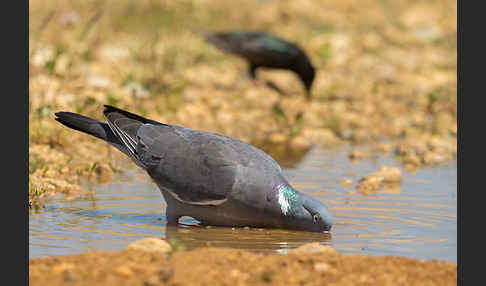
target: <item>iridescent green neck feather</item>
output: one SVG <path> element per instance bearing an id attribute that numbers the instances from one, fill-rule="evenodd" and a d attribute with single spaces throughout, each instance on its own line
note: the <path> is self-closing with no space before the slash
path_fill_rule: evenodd
<path id="1" fill-rule="evenodd" d="M 292 216 L 296 211 L 297 203 L 299 194 L 289 185 L 287 184 L 281 184 L 276 187 L 276 194 L 279 206 L 283 215 L 288 216 Z"/>

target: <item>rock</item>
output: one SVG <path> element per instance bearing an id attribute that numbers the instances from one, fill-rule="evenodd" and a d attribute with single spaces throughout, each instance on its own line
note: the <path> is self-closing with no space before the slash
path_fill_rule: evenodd
<path id="1" fill-rule="evenodd" d="M 134 274 L 130 267 L 129 267 L 126 265 L 122 265 L 114 269 L 115 272 L 123 276 L 132 276 Z"/>
<path id="2" fill-rule="evenodd" d="M 407 154 L 404 158 L 403 163 L 405 165 L 420 166 L 421 164 L 421 160 L 416 154 L 410 153 L 411 154 Z"/>
<path id="3" fill-rule="evenodd" d="M 37 48 L 33 54 L 30 63 L 35 66 L 39 67 L 43 67 L 48 61 L 53 59 L 54 55 L 54 49 L 48 46 L 40 45 L 38 45 Z"/>
<path id="4" fill-rule="evenodd" d="M 107 78 L 103 76 L 96 75 L 92 75 L 88 77 L 87 80 L 88 85 L 100 90 L 106 90 L 110 88 L 111 86 L 111 81 Z"/>
<path id="5" fill-rule="evenodd" d="M 374 149 L 379 151 L 382 152 L 387 153 L 393 151 L 394 146 L 391 144 L 389 143 L 379 142 L 374 145 Z"/>
<path id="6" fill-rule="evenodd" d="M 270 142 L 274 144 L 281 144 L 285 143 L 288 139 L 286 135 L 279 133 L 273 133 L 270 137 Z"/>
<path id="7" fill-rule="evenodd" d="M 392 194 L 400 194 L 401 192 L 401 186 L 398 184 L 385 184 L 383 188 L 383 193 Z"/>
<path id="8" fill-rule="evenodd" d="M 382 185 L 384 183 L 391 185 L 400 183 L 402 179 L 401 172 L 400 168 L 392 167 L 383 167 L 374 173 L 367 175 L 361 179 L 358 185 L 358 189 L 360 193 L 367 195 L 379 189 Z M 389 188 L 393 189 L 393 186 Z"/>
<path id="9" fill-rule="evenodd" d="M 294 150 L 306 150 L 310 148 L 312 144 L 305 138 L 301 136 L 299 136 L 291 139 L 289 143 L 291 148 Z"/>
<path id="10" fill-rule="evenodd" d="M 416 165 L 408 164 L 404 164 L 404 167 L 407 172 L 412 173 L 416 172 L 418 170 L 418 166 Z"/>
<path id="11" fill-rule="evenodd" d="M 107 61 L 115 63 L 119 61 L 125 60 L 129 58 L 131 53 L 130 54 L 130 49 L 125 45 L 107 44 L 103 44 L 98 50 L 100 57 Z"/>
<path id="12" fill-rule="evenodd" d="M 63 262 L 51 268 L 54 273 L 61 273 L 65 271 L 75 270 L 75 265 L 71 263 Z"/>
<path id="13" fill-rule="evenodd" d="M 345 186 L 348 186 L 352 184 L 352 181 L 349 179 L 344 179 L 344 180 L 339 183 L 343 185 Z"/>
<path id="14" fill-rule="evenodd" d="M 62 13 L 60 18 L 59 21 L 62 26 L 72 27 L 73 26 L 79 22 L 80 17 L 78 12 L 74 10 L 70 10 L 63 13 Z"/>
<path id="15" fill-rule="evenodd" d="M 351 160 L 360 160 L 365 158 L 369 156 L 371 154 L 368 152 L 357 149 L 353 149 L 348 156 Z"/>
<path id="16" fill-rule="evenodd" d="M 157 252 L 166 253 L 171 252 L 172 248 L 169 243 L 162 239 L 149 237 L 150 238 L 145 238 L 141 240 L 136 241 L 128 245 L 128 249 L 133 249 L 151 252 Z"/>
<path id="17" fill-rule="evenodd" d="M 424 154 L 423 159 L 424 164 L 429 165 L 435 165 L 440 163 L 444 161 L 444 156 L 438 153 L 429 151 Z"/>
<path id="18" fill-rule="evenodd" d="M 370 174 L 361 179 L 358 185 L 358 191 L 363 194 L 367 195 L 374 191 L 378 190 L 382 183 L 383 179 L 381 176 L 377 176 L 376 174 Z"/>
<path id="19" fill-rule="evenodd" d="M 370 131 L 363 129 L 359 129 L 352 131 L 349 139 L 354 142 L 357 143 L 362 143 L 371 141 L 373 139 L 372 133 L 371 135 Z"/>
<path id="20" fill-rule="evenodd" d="M 114 174 L 109 164 L 104 163 L 99 165 L 95 168 L 96 175 L 97 173 L 98 181 L 101 183 L 106 183 L 110 182 L 113 177 Z"/>
<path id="21" fill-rule="evenodd" d="M 310 128 L 304 127 L 306 128 L 303 128 L 301 133 L 303 137 L 304 137 L 310 141 L 310 142 L 315 143 L 321 146 L 329 146 L 336 145 L 340 143 L 340 140 L 330 129 L 326 128 Z"/>
<path id="22" fill-rule="evenodd" d="M 249 278 L 249 274 L 239 271 L 241 270 L 236 269 L 232 269 L 230 272 L 230 276 L 235 277 L 233 278 L 245 280 Z"/>
<path id="23" fill-rule="evenodd" d="M 125 89 L 132 97 L 137 98 L 147 98 L 151 95 L 150 94 L 140 83 L 134 82 L 130 82 L 125 88 Z"/>
<path id="24" fill-rule="evenodd" d="M 318 263 L 314 265 L 314 270 L 318 272 L 326 272 L 330 270 L 330 265 L 326 263 Z"/>
<path id="25" fill-rule="evenodd" d="M 383 177 L 383 182 L 390 183 L 397 183 L 401 182 L 402 178 L 400 169 L 395 167 L 382 167 L 377 173 Z"/>
<path id="26" fill-rule="evenodd" d="M 305 244 L 289 251 L 289 253 L 296 254 L 300 254 L 321 253 L 332 253 L 334 254 L 338 252 L 333 248 L 332 247 L 323 245 L 317 242 L 313 242 L 311 243 Z"/>

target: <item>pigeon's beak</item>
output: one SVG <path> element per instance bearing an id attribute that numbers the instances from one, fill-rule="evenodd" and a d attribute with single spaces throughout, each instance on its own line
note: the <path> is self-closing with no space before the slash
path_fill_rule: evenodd
<path id="1" fill-rule="evenodd" d="M 329 225 L 322 231 L 325 233 L 329 233 L 332 227 L 332 223 L 331 225 Z"/>
<path id="2" fill-rule="evenodd" d="M 327 210 L 326 209 L 326 213 L 327 214 L 323 215 L 322 220 L 323 220 L 325 225 L 324 230 L 325 231 L 329 232 L 331 229 L 333 225 L 334 221 L 334 219 L 331 213 Z"/>

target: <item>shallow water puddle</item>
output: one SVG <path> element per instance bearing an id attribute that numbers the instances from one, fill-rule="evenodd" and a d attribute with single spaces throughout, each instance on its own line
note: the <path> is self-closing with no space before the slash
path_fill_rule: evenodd
<path id="1" fill-rule="evenodd" d="M 200 227 L 195 220 L 188 218 L 180 219 L 184 226 L 167 228 L 164 212 L 166 205 L 158 189 L 140 169 L 127 171 L 107 185 L 94 186 L 92 193 L 71 201 L 60 198 L 51 199 L 45 209 L 29 216 L 29 257 L 64 254 L 80 253 L 88 249 L 123 249 L 132 241 L 150 236 L 160 237 L 176 241 L 187 249 L 206 246 L 229 247 L 259 251 L 284 253 L 303 244 L 316 241 L 326 245 L 331 245 L 342 253 L 361 253 L 375 255 L 402 255 L 416 258 L 445 260 L 457 262 L 457 195 L 457 161 L 445 166 L 421 169 L 415 173 L 406 173 L 394 159 L 392 154 L 371 157 L 353 163 L 347 158 L 350 148 L 338 149 L 313 149 L 293 168 L 284 169 L 285 176 L 296 189 L 311 194 L 325 202 L 335 217 L 335 224 L 330 234 L 279 230 L 209 227 Z M 355 186 L 363 176 L 375 172 L 382 166 L 396 166 L 401 168 L 403 180 L 399 188 L 382 189 L 368 196 L 360 194 Z M 339 183 L 349 178 L 353 183 L 347 187 Z"/>

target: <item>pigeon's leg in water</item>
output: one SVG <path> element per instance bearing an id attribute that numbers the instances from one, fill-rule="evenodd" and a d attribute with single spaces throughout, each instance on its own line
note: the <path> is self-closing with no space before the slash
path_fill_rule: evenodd
<path id="1" fill-rule="evenodd" d="M 248 77 L 253 80 L 257 79 L 256 78 L 256 70 L 257 66 L 252 63 L 250 63 L 248 71 Z"/>
<path id="2" fill-rule="evenodd" d="M 248 69 L 248 71 L 244 79 L 251 80 L 255 86 L 265 86 L 265 82 L 263 82 L 259 81 L 256 75 L 256 70 L 259 66 L 256 65 L 252 63 L 250 63 Z"/>
<path id="3" fill-rule="evenodd" d="M 256 69 L 259 67 L 255 65 L 250 63 L 248 67 L 248 71 L 240 75 L 239 75 L 241 82 L 245 81 L 245 85 L 247 81 L 251 81 L 254 85 L 258 85 L 259 84 L 258 80 L 256 76 Z"/>
<path id="4" fill-rule="evenodd" d="M 180 215 L 176 214 L 173 210 L 173 209 L 168 206 L 167 206 L 166 210 L 166 214 L 167 224 L 170 225 L 177 225 L 180 217 Z"/>
<path id="5" fill-rule="evenodd" d="M 256 75 L 256 70 L 258 66 L 254 65 L 250 63 L 248 67 L 248 68 L 247 72 L 241 75 L 242 79 L 246 80 L 250 80 L 254 81 L 257 80 Z"/>

